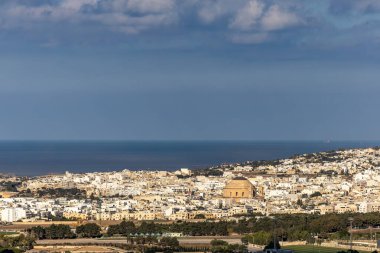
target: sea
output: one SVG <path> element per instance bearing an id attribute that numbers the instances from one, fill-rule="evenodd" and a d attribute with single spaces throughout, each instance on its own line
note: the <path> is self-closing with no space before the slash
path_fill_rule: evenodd
<path id="1" fill-rule="evenodd" d="M 136 170 L 167 170 L 171 171 L 183 168 L 204 168 L 227 163 L 234 163 L 257 160 L 269 160 L 286 158 L 296 154 L 302 154 L 346 148 L 361 148 L 379 146 L 380 141 L 0 141 L 0 173 L 21 176 L 33 176 L 63 173 L 67 171 L 78 173 L 121 170 L 125 169 Z"/>

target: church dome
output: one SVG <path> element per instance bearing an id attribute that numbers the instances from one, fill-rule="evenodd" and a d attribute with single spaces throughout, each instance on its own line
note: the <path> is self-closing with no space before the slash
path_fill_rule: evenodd
<path id="1" fill-rule="evenodd" d="M 252 186 L 251 182 L 247 179 L 243 177 L 237 177 L 228 182 L 227 184 L 225 188 L 225 189 L 234 188 L 247 188 L 252 187 Z"/>
<path id="2" fill-rule="evenodd" d="M 226 198 L 252 198 L 254 195 L 254 187 L 251 182 L 247 179 L 243 177 L 237 177 L 228 182 L 223 191 L 223 196 Z"/>

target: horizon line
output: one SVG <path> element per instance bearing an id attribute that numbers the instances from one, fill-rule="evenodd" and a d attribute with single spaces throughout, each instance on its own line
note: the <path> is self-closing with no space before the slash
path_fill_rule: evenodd
<path id="1" fill-rule="evenodd" d="M 61 142 L 323 142 L 327 143 L 334 142 L 380 142 L 380 140 L 360 139 L 0 139 L 0 142 Z"/>

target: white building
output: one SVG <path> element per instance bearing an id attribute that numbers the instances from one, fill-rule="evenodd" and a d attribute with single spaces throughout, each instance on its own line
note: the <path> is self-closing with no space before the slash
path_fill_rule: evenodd
<path id="1" fill-rule="evenodd" d="M 26 212 L 24 209 L 20 208 L 6 208 L 1 211 L 1 221 L 8 222 L 12 222 L 17 221 L 21 219 L 26 218 Z"/>

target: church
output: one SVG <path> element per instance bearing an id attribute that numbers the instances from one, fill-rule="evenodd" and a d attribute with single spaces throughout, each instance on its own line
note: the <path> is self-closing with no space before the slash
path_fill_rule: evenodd
<path id="1" fill-rule="evenodd" d="M 226 198 L 240 199 L 245 198 L 253 198 L 255 195 L 255 188 L 249 180 L 243 177 L 237 177 L 228 182 L 223 191 L 223 197 Z"/>

